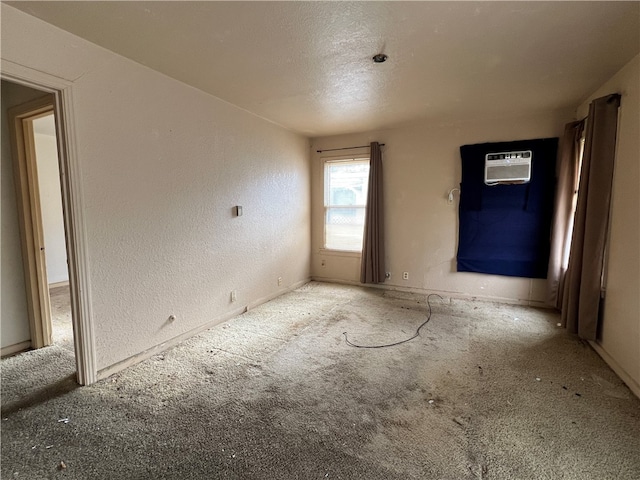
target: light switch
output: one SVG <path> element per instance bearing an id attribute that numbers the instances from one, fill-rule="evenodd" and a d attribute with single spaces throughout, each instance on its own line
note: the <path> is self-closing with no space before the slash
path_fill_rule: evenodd
<path id="1" fill-rule="evenodd" d="M 235 213 L 237 217 L 242 216 L 243 214 L 243 207 L 241 206 L 236 206 L 235 209 Z"/>

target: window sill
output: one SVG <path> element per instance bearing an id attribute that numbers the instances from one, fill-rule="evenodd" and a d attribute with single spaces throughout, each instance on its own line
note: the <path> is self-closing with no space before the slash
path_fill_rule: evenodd
<path id="1" fill-rule="evenodd" d="M 362 255 L 361 251 L 334 250 L 330 249 L 322 248 L 318 251 L 321 255 L 334 256 L 349 257 L 356 258 L 360 258 Z"/>

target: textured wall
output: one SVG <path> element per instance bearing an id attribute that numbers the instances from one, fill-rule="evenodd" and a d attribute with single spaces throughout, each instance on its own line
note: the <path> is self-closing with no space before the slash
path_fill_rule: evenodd
<path id="1" fill-rule="evenodd" d="M 321 138 L 313 141 L 313 150 L 365 145 L 374 140 L 386 144 L 383 150 L 386 228 L 386 256 L 387 270 L 393 274 L 385 284 L 422 291 L 439 291 L 447 294 L 498 299 L 509 301 L 541 303 L 545 300 L 546 281 L 470 273 L 455 272 L 457 242 L 458 192 L 454 194 L 454 204 L 447 204 L 447 194 L 450 189 L 459 187 L 461 172 L 459 146 L 466 144 L 560 136 L 564 123 L 573 119 L 573 110 L 565 110 L 540 115 L 447 124 L 415 123 L 403 127 L 364 134 Z M 331 155 L 336 153 L 314 154 L 312 169 L 313 181 L 312 274 L 313 278 L 327 278 L 351 281 L 359 281 L 359 256 L 338 255 L 322 250 L 323 220 L 322 155 Z M 409 280 L 402 280 L 403 271 L 409 272 Z"/>
<path id="2" fill-rule="evenodd" d="M 98 366 L 99 370 L 224 316 L 238 308 L 284 292 L 287 287 L 308 278 L 310 242 L 309 141 L 209 95 L 100 48 L 2 4 L 3 59 L 72 80 L 78 156 L 81 170 Z M 244 216 L 234 217 L 231 210 L 236 205 L 244 206 Z M 230 291 L 237 290 L 237 303 L 230 303 Z M 170 314 L 178 317 L 173 323 L 166 322 Z"/>
<path id="3" fill-rule="evenodd" d="M 616 162 L 613 183 L 608 265 L 602 335 L 600 345 L 616 364 L 616 370 L 622 369 L 635 383 L 635 390 L 640 396 L 640 231 L 638 212 L 640 197 L 640 60 L 640 54 L 588 98 L 578 109 L 579 119 L 588 114 L 588 106 L 592 99 L 617 92 L 622 94 L 619 116 Z"/>
<path id="4" fill-rule="evenodd" d="M 35 139 L 37 168 L 45 247 L 45 253 L 48 283 L 50 284 L 58 282 L 68 281 L 68 274 L 61 192 L 59 176 L 58 155 L 55 135 L 41 134 L 35 133 Z M 34 125 L 39 122 L 54 122 L 52 115 L 34 121 Z"/>

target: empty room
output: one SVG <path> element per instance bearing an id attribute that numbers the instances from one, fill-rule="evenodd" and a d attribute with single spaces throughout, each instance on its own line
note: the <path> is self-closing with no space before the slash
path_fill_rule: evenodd
<path id="1" fill-rule="evenodd" d="M 2 156 L 1 309 L 1 477 L 92 479 L 638 479 L 640 470 L 640 2 L 361 2 L 1 1 Z"/>

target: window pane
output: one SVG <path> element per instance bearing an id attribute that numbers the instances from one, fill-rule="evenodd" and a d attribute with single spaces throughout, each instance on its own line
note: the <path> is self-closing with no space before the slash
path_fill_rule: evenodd
<path id="1" fill-rule="evenodd" d="M 325 248 L 337 250 L 362 251 L 362 242 L 365 211 L 365 207 L 339 208 L 334 208 L 326 207 L 325 226 Z"/>
<path id="2" fill-rule="evenodd" d="M 325 200 L 327 206 L 346 206 L 355 205 L 366 206 L 369 166 L 368 162 L 350 162 L 348 163 L 328 163 L 326 179 L 328 183 L 327 196 Z"/>
<path id="3" fill-rule="evenodd" d="M 334 250 L 361 251 L 368 185 L 369 165 L 369 159 L 355 159 L 344 161 L 326 161 L 325 167 L 325 248 Z"/>

